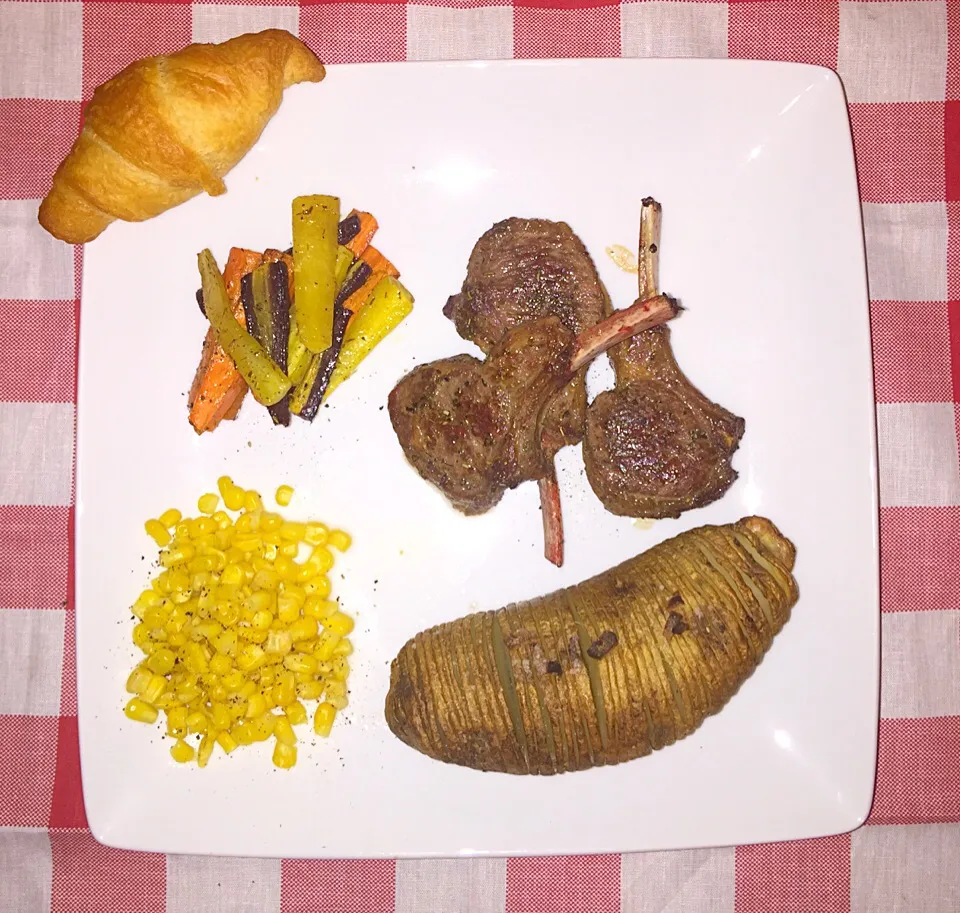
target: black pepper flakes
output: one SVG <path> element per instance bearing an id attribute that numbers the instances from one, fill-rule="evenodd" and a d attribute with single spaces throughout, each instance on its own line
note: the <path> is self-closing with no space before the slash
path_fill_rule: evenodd
<path id="1" fill-rule="evenodd" d="M 554 660 L 549 660 L 546 665 L 546 671 L 551 674 L 560 675 L 562 674 L 562 666 L 558 661 Z"/>

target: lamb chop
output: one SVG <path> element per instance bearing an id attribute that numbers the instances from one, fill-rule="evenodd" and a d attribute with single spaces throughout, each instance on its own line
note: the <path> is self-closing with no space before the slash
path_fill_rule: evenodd
<path id="1" fill-rule="evenodd" d="M 408 460 L 423 478 L 437 486 L 457 509 L 468 515 L 486 512 L 498 502 L 505 491 L 529 480 L 538 480 L 552 472 L 552 451 L 545 445 L 543 432 L 549 403 L 564 386 L 595 357 L 628 336 L 673 318 L 680 311 L 676 302 L 661 295 L 618 312 L 576 337 L 556 315 L 529 321 L 507 331 L 483 361 L 464 354 L 418 366 L 398 383 L 388 397 L 391 423 Z"/>
<path id="2" fill-rule="evenodd" d="M 509 218 L 498 223 L 483 234 L 473 248 L 461 292 L 449 298 L 443 310 L 462 337 L 477 344 L 487 355 L 508 331 L 524 323 L 551 315 L 558 317 L 566 328 L 576 335 L 603 320 L 607 298 L 591 257 L 582 243 L 566 223 L 537 219 Z M 545 445 L 552 453 L 582 439 L 586 412 L 586 393 L 583 370 L 566 385 L 560 395 L 549 405 L 544 424 Z"/>
<path id="3" fill-rule="evenodd" d="M 678 517 L 683 511 L 706 505 L 722 496 L 738 476 L 730 462 L 744 432 L 744 421 L 706 398 L 681 372 L 670 347 L 670 329 L 662 324 L 632 337 L 609 352 L 616 378 L 616 387 L 597 396 L 588 409 L 583 454 L 587 477 L 593 490 L 608 510 L 617 515 L 649 518 Z M 653 199 L 645 198 L 641 210 L 639 270 L 641 300 L 657 296 L 661 208 Z"/>
<path id="4" fill-rule="evenodd" d="M 537 219 L 509 218 L 496 224 L 481 236 L 473 248 L 461 292 L 449 298 L 444 310 L 462 337 L 474 342 L 488 355 L 509 331 L 527 322 L 552 315 L 575 335 L 597 324 L 608 309 L 608 299 L 592 260 L 582 242 L 566 223 Z M 553 455 L 564 446 L 578 443 L 583 437 L 587 405 L 585 370 L 580 371 L 548 401 L 542 424 L 542 443 L 549 459 L 549 471 L 539 478 L 547 559 L 558 565 L 562 564 L 563 542 L 559 492 L 552 462 Z"/>

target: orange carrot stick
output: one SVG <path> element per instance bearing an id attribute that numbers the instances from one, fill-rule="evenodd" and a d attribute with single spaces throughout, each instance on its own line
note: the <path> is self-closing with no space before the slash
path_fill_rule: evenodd
<path id="1" fill-rule="evenodd" d="M 398 269 L 376 248 L 370 245 L 361 253 L 360 258 L 374 271 L 380 270 L 385 274 L 397 279 L 400 274 Z"/>
<path id="2" fill-rule="evenodd" d="M 370 267 L 371 272 L 367 279 L 359 289 L 347 298 L 343 306 L 352 313 L 356 313 L 366 302 L 378 282 L 387 275 L 398 278 L 400 274 L 396 267 L 388 260 L 373 246 L 368 246 L 359 258 Z"/>
<path id="3" fill-rule="evenodd" d="M 215 429 L 221 420 L 235 418 L 248 387 L 230 359 L 216 340 L 215 332 L 210 328 L 205 336 L 200 363 L 193 381 L 188 399 L 189 421 L 198 434 Z M 264 256 L 257 252 L 232 247 L 224 271 L 224 279 L 236 319 L 241 323 L 246 322 L 240 297 L 241 278 L 261 264 Z"/>
<path id="4" fill-rule="evenodd" d="M 360 227 L 358 233 L 348 242 L 344 245 L 353 253 L 354 257 L 360 257 L 369 245 L 379 226 L 375 217 L 370 213 L 352 210 L 347 219 L 356 214 L 359 220 Z"/>

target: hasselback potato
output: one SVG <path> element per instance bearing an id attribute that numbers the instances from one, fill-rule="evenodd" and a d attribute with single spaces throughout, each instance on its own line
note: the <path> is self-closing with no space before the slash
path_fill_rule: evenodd
<path id="1" fill-rule="evenodd" d="M 519 774 L 551 774 L 632 760 L 694 732 L 707 716 L 719 710 L 755 668 L 790 615 L 799 593 L 792 572 L 796 550 L 768 519 L 751 516 L 731 525 L 702 527 L 681 534 L 587 581 L 533 600 L 467 616 L 423 631 L 406 643 L 392 663 L 385 713 L 390 730 L 408 745 L 433 758 L 478 769 Z"/>

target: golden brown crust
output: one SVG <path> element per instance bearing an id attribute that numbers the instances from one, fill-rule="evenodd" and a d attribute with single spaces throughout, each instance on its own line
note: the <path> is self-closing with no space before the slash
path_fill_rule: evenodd
<path id="1" fill-rule="evenodd" d="M 799 593 L 791 571 L 796 551 L 769 520 L 748 517 L 732 525 L 702 527 L 680 535 L 581 584 L 528 602 L 465 617 L 423 632 L 405 645 L 393 662 L 385 712 L 390 729 L 407 744 L 436 759 L 480 769 L 520 774 L 551 774 L 634 759 L 689 735 L 711 714 L 720 710 L 755 668 L 786 621 Z"/>
<path id="2" fill-rule="evenodd" d="M 174 54 L 138 60 L 95 90 L 80 135 L 54 175 L 52 188 L 40 205 L 39 223 L 54 236 L 72 244 L 93 240 L 115 219 L 142 222 L 204 191 L 214 196 L 226 191 L 222 178 L 250 150 L 279 106 L 284 88 L 303 81 L 319 82 L 326 72 L 314 53 L 289 32 L 274 29 L 240 36 L 220 44 L 193 44 Z"/>

